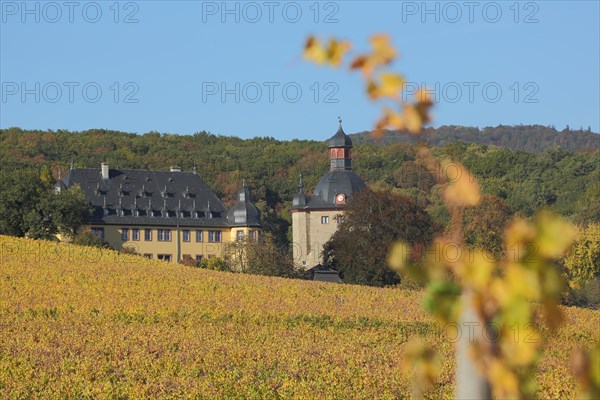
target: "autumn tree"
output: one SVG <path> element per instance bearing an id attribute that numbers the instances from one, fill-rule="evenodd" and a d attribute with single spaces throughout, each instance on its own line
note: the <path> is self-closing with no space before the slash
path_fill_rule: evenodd
<path id="1" fill-rule="evenodd" d="M 492 195 L 484 195 L 481 202 L 478 206 L 465 209 L 463 216 L 463 230 L 466 246 L 473 248 L 482 248 L 489 252 L 495 259 L 499 259 L 503 254 L 504 229 L 512 216 L 510 209 L 503 200 Z"/>
<path id="2" fill-rule="evenodd" d="M 272 235 L 267 232 L 264 232 L 257 237 L 246 237 L 226 244 L 224 250 L 224 256 L 231 270 L 238 272 L 261 275 L 289 277 L 297 277 L 292 258 L 287 251 L 287 247 L 278 247 L 275 242 Z"/>
<path id="3" fill-rule="evenodd" d="M 398 284 L 401 278 L 387 267 L 386 258 L 389 248 L 395 241 L 404 240 L 416 246 L 424 246 L 430 243 L 436 231 L 437 227 L 425 210 L 416 203 L 413 199 L 387 191 L 374 191 L 365 188 L 352 196 L 344 212 L 343 221 L 330 240 L 324 247 L 324 259 L 326 265 L 339 271 L 345 282 L 380 286 Z"/>
<path id="4" fill-rule="evenodd" d="M 569 285 L 574 288 L 584 285 L 590 280 L 596 278 L 600 278 L 600 224 L 596 223 L 592 223 L 586 227 L 577 229 L 578 232 L 577 239 L 567 255 L 563 260 L 563 264 L 568 278 Z"/>

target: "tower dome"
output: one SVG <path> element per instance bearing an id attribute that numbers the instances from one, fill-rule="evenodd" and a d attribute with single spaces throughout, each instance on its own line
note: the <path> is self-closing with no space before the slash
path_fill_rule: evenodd
<path id="1" fill-rule="evenodd" d="M 227 221 L 233 226 L 260 226 L 260 212 L 250 200 L 249 192 L 244 181 L 242 188 L 238 191 L 237 202 L 227 213 Z"/>
<path id="2" fill-rule="evenodd" d="M 306 208 L 311 209 L 316 209 L 339 208 L 344 206 L 347 200 L 352 194 L 361 190 L 366 186 L 362 179 L 352 170 L 351 154 L 352 144 L 351 138 L 343 131 L 341 118 L 338 117 L 339 123 L 339 127 L 337 131 L 331 138 L 327 140 L 330 156 L 330 170 L 321 178 L 316 187 L 313 194 L 307 204 Z M 304 192 L 301 190 L 297 197 Z"/>

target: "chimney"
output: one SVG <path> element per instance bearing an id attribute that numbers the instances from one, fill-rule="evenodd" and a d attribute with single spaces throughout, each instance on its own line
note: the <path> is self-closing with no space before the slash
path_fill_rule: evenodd
<path id="1" fill-rule="evenodd" d="M 102 179 L 109 179 L 109 165 L 107 162 L 103 162 L 101 165 L 101 171 Z"/>
<path id="2" fill-rule="evenodd" d="M 170 172 L 181 172 L 181 167 L 177 166 L 171 166 L 170 168 Z"/>

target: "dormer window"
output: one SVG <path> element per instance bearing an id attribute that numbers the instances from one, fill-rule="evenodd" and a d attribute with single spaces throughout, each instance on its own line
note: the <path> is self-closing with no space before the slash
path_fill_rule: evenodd
<path id="1" fill-rule="evenodd" d="M 188 186 L 186 186 L 186 188 L 183 194 L 184 198 L 190 199 L 191 198 L 195 198 L 195 194 L 191 193 Z"/>
<path id="2" fill-rule="evenodd" d="M 147 197 L 151 196 L 151 192 L 146 189 L 145 184 L 143 184 L 142 187 L 139 192 L 139 196 L 142 197 Z"/>
<path id="3" fill-rule="evenodd" d="M 173 194 L 168 191 L 166 184 L 163 189 L 162 191 L 161 189 L 161 194 L 163 198 L 172 197 L 173 197 Z"/>

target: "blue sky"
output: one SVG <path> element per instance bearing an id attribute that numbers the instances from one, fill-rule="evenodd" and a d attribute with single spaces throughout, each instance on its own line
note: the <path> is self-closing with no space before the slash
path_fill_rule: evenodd
<path id="1" fill-rule="evenodd" d="M 482 127 L 503 124 L 537 124 L 600 130 L 600 10 L 598 1 L 474 2 L 369 1 L 307 2 L 258 1 L 254 2 L 169 1 L 27 2 L 2 0 L 0 27 L 0 127 L 79 130 L 101 128 L 141 133 L 152 131 L 185 134 L 205 130 L 218 134 L 244 137 L 271 136 L 280 139 L 323 139 L 335 132 L 339 114 L 348 133 L 371 129 L 381 110 L 365 98 L 362 78 L 355 73 L 319 67 L 302 61 L 302 46 L 308 34 L 349 39 L 357 52 L 368 47 L 368 39 L 373 33 L 388 32 L 401 55 L 393 67 L 409 81 L 407 89 L 425 85 L 435 93 L 434 126 L 453 124 Z"/>

